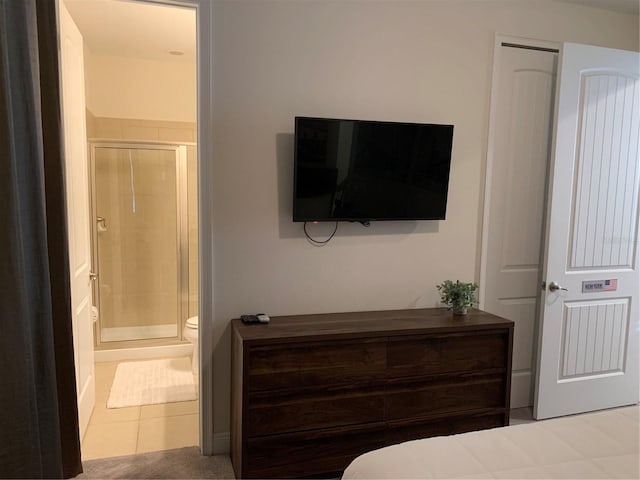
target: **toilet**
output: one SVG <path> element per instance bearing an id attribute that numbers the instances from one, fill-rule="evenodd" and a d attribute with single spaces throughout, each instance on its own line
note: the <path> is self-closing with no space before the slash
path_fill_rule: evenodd
<path id="1" fill-rule="evenodd" d="M 198 316 L 188 317 L 183 332 L 183 338 L 189 341 L 193 344 L 192 369 L 197 381 L 199 372 L 198 351 Z"/>

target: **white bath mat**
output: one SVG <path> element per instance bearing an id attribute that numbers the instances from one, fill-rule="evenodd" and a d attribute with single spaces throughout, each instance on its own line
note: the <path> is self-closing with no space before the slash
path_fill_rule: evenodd
<path id="1" fill-rule="evenodd" d="M 185 357 L 177 358 L 120 363 L 117 368 L 107 403 L 107 408 L 118 408 L 143 405 L 196 400 L 197 396 L 190 358 Z"/>

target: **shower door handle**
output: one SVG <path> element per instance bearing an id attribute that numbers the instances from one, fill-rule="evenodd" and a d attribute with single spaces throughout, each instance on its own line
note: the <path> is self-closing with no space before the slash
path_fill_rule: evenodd
<path id="1" fill-rule="evenodd" d="M 98 216 L 97 215 L 96 220 L 96 221 L 98 232 L 105 232 L 108 230 L 106 220 L 104 217 Z"/>

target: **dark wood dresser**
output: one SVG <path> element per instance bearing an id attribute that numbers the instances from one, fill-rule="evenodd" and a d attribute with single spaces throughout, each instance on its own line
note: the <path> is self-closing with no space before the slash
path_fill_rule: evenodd
<path id="1" fill-rule="evenodd" d="M 272 317 L 270 323 L 245 325 L 238 318 L 232 321 L 231 428 L 231 458 L 237 478 L 277 478 L 338 476 L 355 457 L 367 451 L 407 440 L 508 425 L 513 331 L 513 322 L 472 308 L 468 316 L 453 316 L 446 308 Z"/>

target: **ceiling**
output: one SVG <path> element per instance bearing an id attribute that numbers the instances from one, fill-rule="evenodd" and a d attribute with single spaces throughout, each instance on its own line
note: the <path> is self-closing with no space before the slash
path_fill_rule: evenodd
<path id="1" fill-rule="evenodd" d="M 614 11 L 620 13 L 640 15 L 640 0 L 555 0 L 563 2 L 577 4 Z"/>
<path id="2" fill-rule="evenodd" d="M 195 9 L 121 0 L 65 0 L 68 9 L 83 36 L 85 43 L 93 54 L 121 56 L 148 59 L 187 62 L 196 62 L 196 24 Z M 172 55 L 168 51 L 179 51 L 185 53 L 180 56 Z"/>

